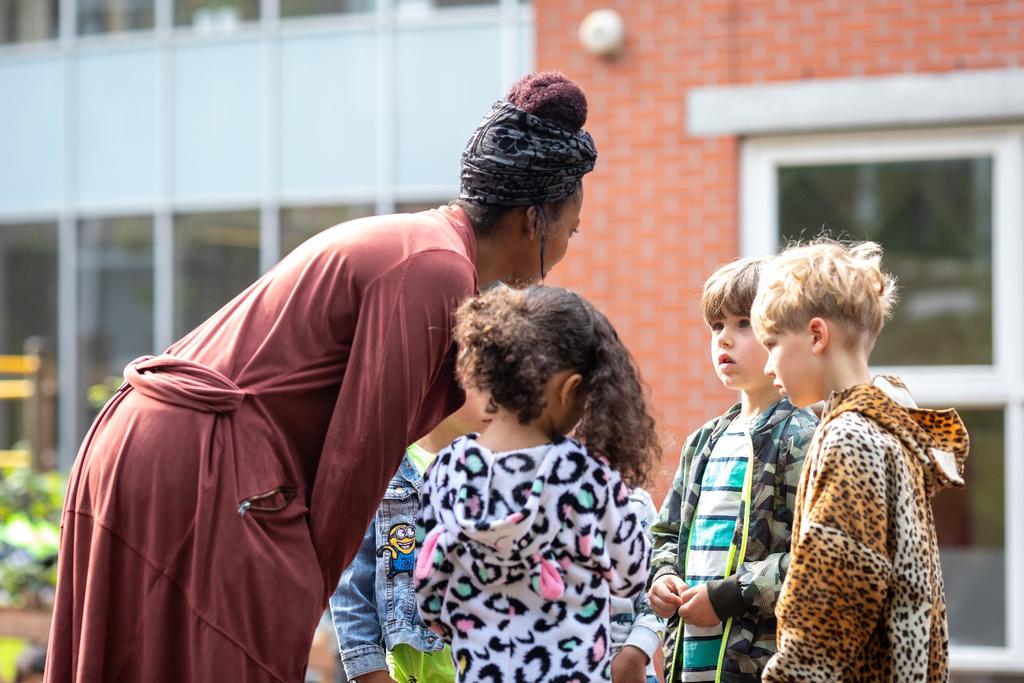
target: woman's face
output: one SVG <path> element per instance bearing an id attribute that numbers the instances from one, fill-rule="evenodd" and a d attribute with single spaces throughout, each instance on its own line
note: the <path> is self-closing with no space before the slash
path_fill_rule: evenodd
<path id="1" fill-rule="evenodd" d="M 548 236 L 544 256 L 544 266 L 547 271 L 552 270 L 564 257 L 568 249 L 569 240 L 579 231 L 580 219 L 583 202 L 583 188 L 581 184 L 576 192 L 561 203 L 556 211 L 549 206 L 547 210 L 548 226 Z M 538 271 L 539 269 L 539 254 L 538 256 Z"/>
<path id="2" fill-rule="evenodd" d="M 583 184 L 580 189 L 557 205 L 547 203 L 544 208 L 548 221 L 548 239 L 544 247 L 544 273 L 541 272 L 541 229 L 545 222 L 538 207 L 530 207 L 518 214 L 522 220 L 515 228 L 516 240 L 507 245 L 506 260 L 513 270 L 501 280 L 511 287 L 526 287 L 541 282 L 546 274 L 561 261 L 569 247 L 569 239 L 580 230 L 580 212 L 583 207 Z"/>
<path id="3" fill-rule="evenodd" d="M 519 218 L 511 227 L 510 238 L 505 241 L 502 252 L 504 264 L 512 270 L 499 279 L 511 287 L 524 287 L 540 282 L 545 274 L 557 265 L 566 254 L 570 238 L 578 232 L 583 201 L 582 185 L 574 194 L 557 204 L 545 204 L 543 216 L 539 207 L 531 206 L 514 214 Z M 544 226 L 544 215 L 547 219 L 547 239 L 544 246 L 543 268 L 545 272 L 541 273 L 541 231 Z"/>

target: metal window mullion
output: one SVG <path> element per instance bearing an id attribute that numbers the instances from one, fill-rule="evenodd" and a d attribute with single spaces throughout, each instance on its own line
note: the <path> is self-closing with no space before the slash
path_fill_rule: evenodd
<path id="1" fill-rule="evenodd" d="M 158 35 L 167 33 L 173 29 L 174 20 L 173 19 L 173 4 L 174 0 L 155 0 L 155 15 L 154 19 L 155 29 Z"/>
<path id="2" fill-rule="evenodd" d="M 70 49 L 73 45 L 76 38 L 77 26 L 78 0 L 60 0 L 58 8 L 58 39 L 63 50 Z"/>
<path id="3" fill-rule="evenodd" d="M 77 12 L 77 0 L 59 0 L 59 43 L 61 55 L 61 152 L 62 156 L 60 184 L 61 206 L 58 222 L 58 301 L 57 305 L 58 401 L 57 424 L 58 442 L 58 467 L 68 470 L 73 463 L 78 443 L 78 367 L 76 279 L 77 275 L 76 203 L 77 193 L 77 157 L 75 147 L 76 75 L 75 32 Z"/>
<path id="4" fill-rule="evenodd" d="M 77 258 L 76 220 L 73 212 L 63 211 L 58 226 L 58 434 L 58 461 L 60 469 L 67 470 L 73 463 L 79 439 L 78 426 L 78 414 L 79 398 L 78 394 L 77 293 Z"/>
<path id="5" fill-rule="evenodd" d="M 274 266 L 281 257 L 280 211 L 278 202 L 270 198 L 266 198 L 261 204 L 259 221 L 260 267 L 260 274 L 264 273 Z"/>
<path id="6" fill-rule="evenodd" d="M 397 28 L 395 0 L 378 0 L 376 33 L 377 81 L 376 101 L 377 105 L 376 155 L 375 201 L 377 214 L 387 214 L 395 211 L 397 175 L 396 142 L 397 132 L 396 52 Z"/>
<path id="7" fill-rule="evenodd" d="M 157 118 L 156 129 L 158 137 L 156 158 L 157 188 L 157 199 L 153 226 L 154 308 L 153 353 L 159 353 L 173 342 L 174 298 L 173 294 L 174 278 L 173 219 L 172 205 L 173 151 L 173 0 L 156 0 L 157 71 L 156 76 L 157 104 L 155 108 Z"/>
<path id="8" fill-rule="evenodd" d="M 167 207 L 159 207 L 154 217 L 153 230 L 154 273 L 154 346 L 153 353 L 160 353 L 172 343 L 174 336 L 174 312 L 173 308 L 174 266 L 173 216 Z"/>
<path id="9" fill-rule="evenodd" d="M 262 137 L 262 198 L 260 210 L 260 271 L 265 272 L 277 262 L 281 255 L 279 180 L 281 158 L 280 149 L 280 107 L 281 97 L 279 0 L 261 0 L 262 50 L 262 68 L 263 106 L 261 131 Z"/>
<path id="10" fill-rule="evenodd" d="M 519 58 L 520 31 L 519 10 L 519 0 L 500 0 L 499 22 L 501 58 L 500 77 L 502 82 L 498 84 L 498 96 L 501 96 L 514 81 L 522 69 Z"/>

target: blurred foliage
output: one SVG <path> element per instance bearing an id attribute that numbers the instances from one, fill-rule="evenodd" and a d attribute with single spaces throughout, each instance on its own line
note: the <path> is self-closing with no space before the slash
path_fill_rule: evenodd
<path id="1" fill-rule="evenodd" d="M 63 474 L 55 471 L 41 473 L 29 468 L 13 468 L 0 471 L 0 607 L 37 608 L 51 604 L 56 580 L 56 560 L 59 541 L 59 527 L 65 493 L 66 481 Z"/>
<path id="2" fill-rule="evenodd" d="M 87 403 L 93 410 L 97 411 L 104 406 L 125 380 L 119 375 L 109 375 L 100 383 L 92 385 L 87 389 L 86 396 Z"/>

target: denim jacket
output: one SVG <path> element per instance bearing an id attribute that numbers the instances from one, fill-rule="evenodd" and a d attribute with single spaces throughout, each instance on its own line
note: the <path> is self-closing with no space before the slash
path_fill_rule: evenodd
<path id="1" fill-rule="evenodd" d="M 657 650 L 661 646 L 666 626 L 666 620 L 656 615 L 650 605 L 646 591 L 641 591 L 632 599 L 613 595 L 610 601 L 611 611 L 610 642 L 614 658 L 627 645 L 636 647 L 645 653 L 649 659 L 647 670 L 647 675 L 652 678 L 655 674 L 654 661 Z M 640 488 L 635 488 L 630 495 L 630 503 L 636 512 L 642 527 L 650 534 L 649 528 L 657 517 L 657 511 L 648 492 Z"/>
<path id="2" fill-rule="evenodd" d="M 415 527 L 422 477 L 407 455 L 389 484 L 384 498 L 354 560 L 344 572 L 329 603 L 346 676 L 351 679 L 375 671 L 388 669 L 384 653 L 402 642 L 424 652 L 440 651 L 444 645 L 441 638 L 426 628 L 419 617 L 412 575 L 415 557 Z"/>

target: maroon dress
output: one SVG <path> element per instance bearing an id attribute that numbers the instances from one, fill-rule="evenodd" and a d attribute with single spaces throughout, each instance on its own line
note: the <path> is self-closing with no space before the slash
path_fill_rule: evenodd
<path id="1" fill-rule="evenodd" d="M 460 209 L 444 207 L 419 214 L 368 218 L 333 227 L 307 242 L 162 356 L 136 361 L 126 369 L 126 384 L 104 408 L 85 439 L 70 478 L 62 530 L 58 585 L 46 674 L 48 682 L 180 681 L 222 683 L 302 680 L 313 632 L 344 567 L 350 562 L 406 446 L 430 430 L 462 401 L 453 374 L 452 314 L 459 301 L 476 291 L 476 245 L 470 224 Z"/>

